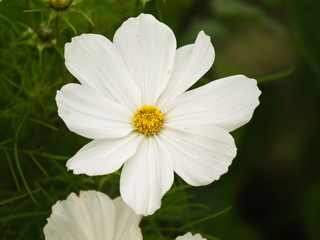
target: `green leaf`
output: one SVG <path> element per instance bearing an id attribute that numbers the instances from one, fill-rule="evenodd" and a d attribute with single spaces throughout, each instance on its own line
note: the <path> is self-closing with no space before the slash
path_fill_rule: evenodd
<path id="1" fill-rule="evenodd" d="M 202 223 L 209 220 L 221 215 L 229 211 L 232 207 L 230 207 L 232 206 L 228 207 L 218 212 L 211 215 L 205 217 L 201 219 L 199 219 L 190 223 L 185 224 L 182 228 L 183 229 L 184 229 L 197 224 Z"/>
<path id="2" fill-rule="evenodd" d="M 273 74 L 272 74 L 268 76 L 257 78 L 257 82 L 260 83 L 268 82 L 271 81 L 276 80 L 292 75 L 293 71 L 294 73 L 294 68 L 292 67 L 293 68 L 289 68 L 289 69 L 282 72 L 277 73 Z"/>
<path id="3" fill-rule="evenodd" d="M 3 150 L 7 159 L 9 166 L 9 168 L 11 172 L 13 178 L 16 186 L 19 192 L 21 191 L 20 185 L 13 166 L 12 160 L 9 154 L 6 150 Z"/>
<path id="4" fill-rule="evenodd" d="M 18 139 L 21 129 L 23 125 L 24 121 L 23 120 L 19 122 L 16 132 L 16 135 L 14 141 L 14 149 L 13 147 L 14 157 L 15 161 L 18 172 L 23 183 L 30 197 L 35 203 L 37 202 L 33 195 L 32 191 L 31 191 L 29 186 L 26 180 L 21 166 L 20 161 L 17 144 L 18 144 Z"/>
<path id="5" fill-rule="evenodd" d="M 46 216 L 50 215 L 50 212 L 48 211 L 40 211 L 38 212 L 28 212 L 17 214 L 13 214 L 9 216 L 0 218 L 0 222 L 10 221 L 13 220 L 23 218 L 35 216 Z"/>
<path id="6" fill-rule="evenodd" d="M 80 14 L 93 26 L 94 26 L 94 23 L 92 21 L 85 13 L 82 9 L 75 7 L 74 7 L 72 11 L 74 11 Z"/>
<path id="7" fill-rule="evenodd" d="M 29 196 L 29 193 L 23 193 L 25 194 L 21 194 L 17 196 L 7 199 L 0 201 L 0 205 L 3 205 L 11 203 L 15 201 L 26 197 Z M 31 191 L 33 192 L 31 193 L 36 193 L 40 191 L 40 189 L 36 189 Z"/>

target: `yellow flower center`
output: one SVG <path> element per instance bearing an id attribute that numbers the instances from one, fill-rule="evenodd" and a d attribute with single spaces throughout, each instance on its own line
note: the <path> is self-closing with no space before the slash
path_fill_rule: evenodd
<path id="1" fill-rule="evenodd" d="M 162 127 L 164 120 L 165 116 L 161 113 L 161 111 L 154 106 L 144 106 L 136 110 L 132 123 L 136 130 L 140 132 L 149 136 L 157 133 Z"/>

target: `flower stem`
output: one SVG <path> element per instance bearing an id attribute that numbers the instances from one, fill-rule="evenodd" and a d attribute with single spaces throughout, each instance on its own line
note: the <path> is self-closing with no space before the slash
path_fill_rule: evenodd
<path id="1" fill-rule="evenodd" d="M 28 17 L 29 25 L 32 29 L 34 25 L 33 19 L 31 11 L 29 14 L 28 12 Z M 30 7 L 30 0 L 26 0 L 26 9 L 28 9 L 29 11 Z"/>
<path id="2" fill-rule="evenodd" d="M 56 16 L 55 25 L 56 31 L 57 47 L 60 48 L 61 41 L 60 30 L 60 21 L 59 16 L 60 15 Z M 60 74 L 63 79 L 65 79 L 64 74 L 64 70 L 63 61 L 62 57 L 59 57 L 59 62 Z"/>
<path id="3" fill-rule="evenodd" d="M 163 18 L 161 10 L 160 3 L 161 0 L 156 0 L 156 4 L 158 19 L 159 21 L 163 21 Z"/>
<path id="4" fill-rule="evenodd" d="M 133 12 L 133 16 L 136 16 L 138 13 L 139 6 L 140 4 L 140 0 L 136 0 L 134 6 Z"/>
<path id="5" fill-rule="evenodd" d="M 57 16 L 55 21 L 56 35 L 57 41 L 57 45 L 60 46 L 60 21 L 59 16 Z"/>
<path id="6" fill-rule="evenodd" d="M 43 49 L 42 49 L 38 51 L 39 59 L 40 71 L 40 75 L 42 79 L 44 73 L 44 69 L 43 54 Z"/>

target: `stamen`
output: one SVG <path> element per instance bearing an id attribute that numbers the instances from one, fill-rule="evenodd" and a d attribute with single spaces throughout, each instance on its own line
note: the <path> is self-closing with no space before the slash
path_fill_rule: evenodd
<path id="1" fill-rule="evenodd" d="M 161 111 L 154 106 L 143 106 L 137 110 L 133 118 L 132 122 L 135 128 L 135 130 L 140 132 L 149 136 L 157 133 L 162 127 L 164 120 L 165 116 L 161 113 Z"/>

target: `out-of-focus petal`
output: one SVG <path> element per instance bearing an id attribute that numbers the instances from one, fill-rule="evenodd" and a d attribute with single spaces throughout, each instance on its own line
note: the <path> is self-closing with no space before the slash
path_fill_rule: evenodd
<path id="1" fill-rule="evenodd" d="M 141 216 L 136 214 L 135 213 L 128 205 L 126 205 L 121 197 L 117 197 L 119 198 L 113 199 L 117 215 L 117 217 L 116 224 L 114 233 L 115 232 L 113 240 L 142 240 L 142 236 L 141 229 L 140 230 L 139 225 L 141 218 Z"/>
<path id="2" fill-rule="evenodd" d="M 208 239 L 204 238 L 199 234 L 192 235 L 189 231 L 187 234 L 186 232 L 186 234 L 182 236 L 179 236 L 175 239 L 178 240 L 206 240 Z"/>
<path id="3" fill-rule="evenodd" d="M 94 191 L 81 191 L 79 197 L 74 193 L 71 193 L 66 200 L 57 202 L 52 208 L 52 214 L 47 220 L 49 221 L 44 228 L 44 232 L 46 240 L 113 240 L 115 225 L 116 214 L 114 205 L 111 199 L 106 195 L 102 193 Z"/>

